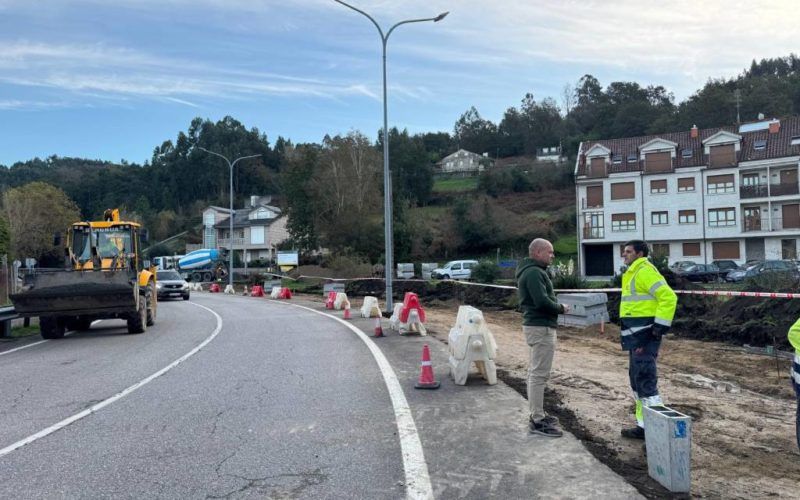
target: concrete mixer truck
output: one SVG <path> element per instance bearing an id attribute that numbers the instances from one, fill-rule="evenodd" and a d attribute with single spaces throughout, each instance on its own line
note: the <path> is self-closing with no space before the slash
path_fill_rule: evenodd
<path id="1" fill-rule="evenodd" d="M 183 279 L 188 281 L 197 282 L 209 282 L 226 277 L 228 272 L 226 260 L 227 256 L 226 252 L 215 249 L 199 249 L 182 256 L 177 262 L 177 269 Z"/>

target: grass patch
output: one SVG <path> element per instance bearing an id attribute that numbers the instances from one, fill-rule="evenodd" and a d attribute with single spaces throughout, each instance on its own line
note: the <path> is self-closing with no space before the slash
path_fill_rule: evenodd
<path id="1" fill-rule="evenodd" d="M 577 239 L 577 235 L 573 234 L 563 236 L 556 240 L 553 245 L 555 253 L 558 255 L 573 256 L 577 255 L 578 244 Z"/>
<path id="2" fill-rule="evenodd" d="M 474 191 L 477 187 L 478 181 L 478 177 L 465 177 L 463 178 L 440 179 L 435 181 L 432 188 L 433 192 L 454 193 L 461 192 Z"/>
<path id="3" fill-rule="evenodd" d="M 22 326 L 12 327 L 10 335 L 13 338 L 17 338 L 30 336 L 35 335 L 39 335 L 40 331 L 38 326 L 33 325 L 28 327 Z"/>

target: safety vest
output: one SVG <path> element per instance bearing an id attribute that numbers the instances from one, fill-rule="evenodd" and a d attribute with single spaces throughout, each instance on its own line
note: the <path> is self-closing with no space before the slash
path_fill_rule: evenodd
<path id="1" fill-rule="evenodd" d="M 623 350 L 629 350 L 643 345 L 647 342 L 650 329 L 654 323 L 670 327 L 674 316 L 677 304 L 677 297 L 656 268 L 647 258 L 641 257 L 632 264 L 623 275 L 620 309 L 621 331 L 621 341 Z"/>
<path id="2" fill-rule="evenodd" d="M 792 382 L 795 390 L 798 397 L 800 397 L 800 319 L 798 319 L 789 330 L 788 335 L 788 339 L 790 343 L 795 350 L 791 372 Z"/>

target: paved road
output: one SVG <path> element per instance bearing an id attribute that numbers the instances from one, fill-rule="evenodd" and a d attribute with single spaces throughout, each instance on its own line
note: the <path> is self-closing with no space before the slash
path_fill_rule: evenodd
<path id="1" fill-rule="evenodd" d="M 105 497 L 140 498 L 402 498 L 405 494 L 403 460 L 390 395 L 367 345 L 344 326 L 324 317 L 260 300 L 196 294 L 191 301 L 161 302 L 157 324 L 142 335 L 126 335 L 123 321 L 107 320 L 96 324 L 91 330 L 0 356 L 0 450 L 12 445 L 117 394 L 174 362 L 217 334 L 205 347 L 161 376 L 90 415 L 0 457 L 0 498 Z"/>

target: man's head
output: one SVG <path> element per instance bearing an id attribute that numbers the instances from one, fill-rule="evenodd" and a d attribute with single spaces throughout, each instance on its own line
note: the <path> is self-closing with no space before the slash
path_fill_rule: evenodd
<path id="1" fill-rule="evenodd" d="M 552 244 L 548 240 L 540 238 L 536 238 L 529 244 L 529 257 L 534 260 L 543 264 L 547 265 L 551 264 L 554 258 L 554 253 Z"/>
<path id="2" fill-rule="evenodd" d="M 631 240 L 624 244 L 623 255 L 624 264 L 629 266 L 637 259 L 643 257 L 647 257 L 649 253 L 649 246 L 644 240 Z"/>

